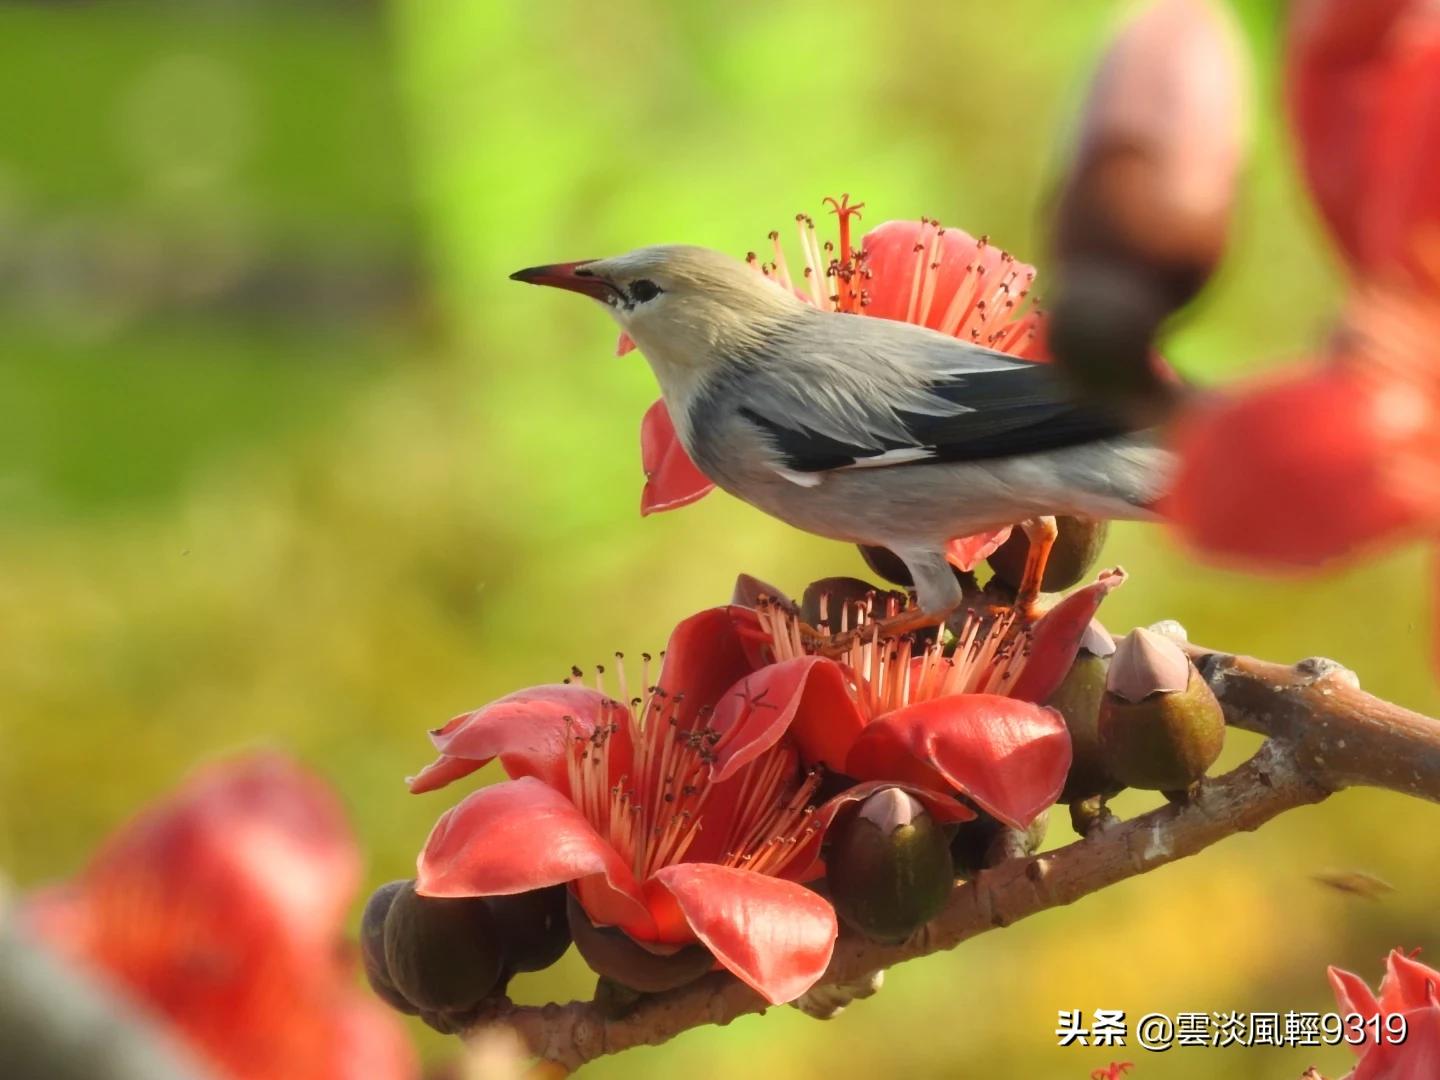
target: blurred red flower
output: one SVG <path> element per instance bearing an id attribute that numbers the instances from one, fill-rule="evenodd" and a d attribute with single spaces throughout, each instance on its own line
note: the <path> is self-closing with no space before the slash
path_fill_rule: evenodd
<path id="1" fill-rule="evenodd" d="M 1036 271 L 989 242 L 931 220 L 886 222 L 865 234 L 858 249 L 852 245 L 851 224 L 863 206 L 842 198 L 828 200 L 838 219 L 838 242 L 820 242 L 810 216 L 797 216 L 804 267 L 799 278 L 792 277 L 777 233 L 771 233 L 773 261 L 763 262 L 752 252 L 748 260 L 762 273 L 818 308 L 915 323 L 1025 359 L 1043 360 L 1042 315 L 1025 303 Z M 679 508 L 700 499 L 713 488 L 680 444 L 662 399 L 648 409 L 641 428 L 642 462 L 646 478 L 641 509 L 644 514 Z M 955 541 L 950 553 L 953 562 L 967 571 L 1000 546 L 1009 535 L 1009 528 Z M 628 352 L 634 345 L 622 335 L 617 351 Z"/>
<path id="2" fill-rule="evenodd" d="M 1378 998 L 1360 977 L 1332 966 L 1327 970 L 1341 1014 L 1358 1014 L 1365 1022 L 1357 1027 L 1347 1023 L 1345 1036 L 1361 1059 L 1346 1080 L 1431 1080 L 1440 1074 L 1440 973 L 1395 949 L 1389 955 Z M 1392 1026 L 1395 1015 L 1405 1018 L 1403 1032 Z"/>
<path id="3" fill-rule="evenodd" d="M 1292 8 L 1289 54 L 1289 92 L 1302 160 L 1317 201 L 1358 282 L 1346 324 L 1317 358 L 1228 393 L 1200 399 L 1180 417 L 1174 436 L 1180 462 L 1173 494 L 1164 505 L 1182 536 L 1198 548 L 1262 567 L 1312 566 L 1417 535 L 1433 535 L 1440 526 L 1440 370 L 1435 345 L 1440 328 L 1440 186 L 1434 183 L 1440 148 L 1440 11 L 1422 0 L 1383 0 L 1359 5 L 1343 0 L 1305 0 Z"/>
<path id="4" fill-rule="evenodd" d="M 395 1016 L 358 987 L 340 938 L 347 909 L 360 882 L 360 857 L 337 800 L 319 780 L 281 757 L 261 755 L 217 764 L 197 772 L 176 793 L 140 814 L 106 843 L 76 880 L 37 892 L 26 904 L 25 921 L 44 941 L 156 1014 L 226 1076 L 244 1080 L 393 1080 L 418 1076 L 418 1064 Z"/>

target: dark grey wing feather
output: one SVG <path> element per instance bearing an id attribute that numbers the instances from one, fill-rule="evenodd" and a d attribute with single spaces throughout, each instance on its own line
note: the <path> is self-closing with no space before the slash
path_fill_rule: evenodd
<path id="1" fill-rule="evenodd" d="M 806 428 L 796 414 L 758 407 L 743 407 L 740 414 L 766 432 L 786 468 L 798 472 L 816 472 L 867 465 L 896 467 L 928 461 L 971 461 L 1046 451 L 1127 434 L 1134 428 L 1101 411 L 1071 400 L 1055 370 L 1044 364 L 1016 361 L 1006 366 L 940 376 L 923 386 L 928 393 L 954 407 L 943 412 L 930 408 L 923 412 L 898 408 L 887 411 L 900 424 L 901 432 L 870 438 L 867 446 Z"/>

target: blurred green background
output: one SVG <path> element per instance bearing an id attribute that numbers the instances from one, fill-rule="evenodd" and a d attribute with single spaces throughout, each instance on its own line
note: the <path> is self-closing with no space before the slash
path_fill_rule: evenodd
<path id="1" fill-rule="evenodd" d="M 841 190 L 867 200 L 867 222 L 928 214 L 992 237 L 1044 271 L 1042 208 L 1087 71 L 1122 5 L 1104 0 L 862 6 L 801 2 L 435 0 L 289 3 L 8 4 L 0 14 L 0 479 L 0 867 L 23 886 L 73 872 L 107 830 L 202 759 L 254 744 L 288 748 L 333 780 L 350 806 L 376 881 L 406 875 L 431 823 L 456 795 L 407 796 L 400 779 L 429 758 L 425 730 L 461 710 L 623 648 L 658 647 L 677 618 L 725 598 L 740 569 L 797 592 L 810 577 L 860 571 L 851 549 L 793 533 L 722 494 L 676 513 L 640 519 L 637 421 L 656 391 L 643 361 L 613 359 L 614 329 L 594 308 L 505 280 L 513 268 L 680 240 L 742 253 Z M 1295 1077 L 1310 1063 L 1335 1076 L 1349 1067 L 1346 1050 L 1057 1049 L 1057 1009 L 1165 1011 L 1328 1009 L 1327 961 L 1375 976 L 1390 945 L 1440 947 L 1434 859 L 1418 845 L 1439 821 L 1434 808 L 1377 792 L 1350 792 L 1178 865 L 892 973 L 883 994 L 827 1026 L 785 1009 L 594 1064 L 587 1076 L 1081 1077 L 1115 1057 L 1137 1061 L 1136 1078 Z M 1268 582 L 1198 566 L 1157 528 L 1118 527 L 1107 555 L 1134 575 L 1103 613 L 1113 629 L 1173 616 L 1198 640 L 1283 660 L 1324 653 L 1350 664 L 1373 691 L 1425 711 L 1440 708 L 1429 656 L 1430 571 L 1413 549 L 1316 581 Z M 1214 381 L 1297 354 L 1323 333 L 1339 293 L 1337 270 L 1295 175 L 1278 117 L 1278 2 L 1237 5 L 1257 60 L 1258 140 L 1229 264 L 1166 350 L 1187 374 Z M 529 1001 L 586 994 L 587 972 L 575 957 L 515 985 Z M 1364 869 L 1397 886 L 1381 903 L 1347 898 L 1311 880 L 1330 869 Z M 439 1060 L 452 1044 L 415 1026 L 428 1055 Z M 1228 760 L 1254 745 L 1234 736 Z"/>

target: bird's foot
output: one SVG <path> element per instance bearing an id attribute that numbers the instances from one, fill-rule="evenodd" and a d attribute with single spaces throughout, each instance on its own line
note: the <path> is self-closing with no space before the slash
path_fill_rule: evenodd
<path id="1" fill-rule="evenodd" d="M 1029 542 L 1028 554 L 1016 595 L 1015 606 L 1026 619 L 1032 621 L 1039 616 L 1038 598 L 1041 592 L 1047 563 L 1058 534 L 1057 522 L 1053 516 L 1041 516 L 1022 523 L 1021 528 Z"/>

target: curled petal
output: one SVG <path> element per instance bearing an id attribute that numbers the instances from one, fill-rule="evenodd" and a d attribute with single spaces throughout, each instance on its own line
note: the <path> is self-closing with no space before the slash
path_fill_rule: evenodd
<path id="1" fill-rule="evenodd" d="M 599 691 L 579 685 L 559 684 L 540 686 L 518 691 L 453 719 L 431 733 L 431 739 L 442 756 L 409 782 L 412 794 L 434 790 L 476 770 L 498 757 L 510 778 L 534 776 L 562 792 L 569 792 L 566 756 L 571 738 L 588 736 L 601 727 L 614 724 L 618 729 L 613 736 L 629 744 L 629 709 Z M 621 766 L 628 765 L 627 754 Z"/>
<path id="2" fill-rule="evenodd" d="M 1440 973 L 1397 949 L 1392 951 L 1387 959 L 1386 973 L 1381 985 L 1380 1005 L 1382 1011 L 1393 1012 L 1416 1007 L 1440 1003 Z"/>
<path id="3" fill-rule="evenodd" d="M 1331 966 L 1326 971 L 1337 1002 L 1338 1010 L 1343 1014 L 1355 1013 L 1367 1019 L 1380 1011 L 1380 1006 L 1367 984 L 1358 976 L 1350 972 Z M 1352 1049 L 1358 1054 L 1363 1053 L 1363 1044 L 1352 1044 Z"/>
<path id="4" fill-rule="evenodd" d="M 1185 539 L 1198 548 L 1255 567 L 1314 567 L 1416 528 L 1426 512 L 1422 499 L 1411 497 L 1396 482 L 1403 441 L 1411 431 L 1434 430 L 1433 406 L 1420 394 L 1403 392 L 1358 368 L 1334 363 L 1297 367 L 1232 396 L 1201 402 L 1179 421 L 1173 438 L 1180 460 L 1174 488 L 1161 507 Z"/>
<path id="5" fill-rule="evenodd" d="M 617 925 L 640 936 L 653 936 L 653 927 L 630 867 L 609 843 L 604 840 L 568 798 L 531 776 L 479 789 L 440 817 L 417 860 L 417 891 L 432 896 L 477 896 L 514 894 L 574 881 L 582 904 L 596 925 Z"/>
<path id="6" fill-rule="evenodd" d="M 641 424 L 641 442 L 642 464 L 646 480 L 642 494 L 641 515 L 680 508 L 698 500 L 712 490 L 714 485 L 696 466 L 678 439 L 672 420 L 663 400 L 658 400 L 646 411 Z"/>
<path id="7" fill-rule="evenodd" d="M 768 636 L 762 633 L 756 613 L 745 607 L 730 605 L 703 610 L 679 623 L 672 632 L 665 651 L 663 664 L 657 684 L 672 702 L 679 701 L 675 709 L 676 721 L 687 729 L 693 725 L 700 709 L 713 709 L 734 684 L 764 662 L 763 643 L 768 642 Z"/>
<path id="8" fill-rule="evenodd" d="M 848 691 L 848 681 L 843 667 L 826 657 L 804 656 L 770 665 L 740 680 L 719 702 L 713 723 L 722 736 L 717 746 L 716 781 L 725 781 L 788 734 L 807 763 L 819 763 L 834 771 L 842 771 L 852 744 L 866 724 Z"/>
<path id="9" fill-rule="evenodd" d="M 1057 711 L 1026 702 L 990 694 L 962 694 L 907 706 L 871 722 L 854 743 L 845 772 L 862 779 L 896 780 L 934 789 L 937 777 L 972 800 L 993 816 L 1015 828 L 1025 828 L 1058 798 L 1071 763 L 1071 746 L 1067 728 Z"/>
<path id="10" fill-rule="evenodd" d="M 659 869 L 653 878 L 670 893 L 689 928 L 725 968 L 774 1005 L 793 1000 L 811 988 L 825 972 L 830 960 L 837 933 L 836 915 L 827 900 L 796 883 L 739 869 L 704 863 L 683 863 Z"/>
<path id="11" fill-rule="evenodd" d="M 1012 530 L 1010 526 L 999 530 L 991 531 L 951 540 L 946 546 L 945 554 L 948 561 L 959 570 L 968 572 L 993 553 L 1008 540 Z"/>
<path id="12" fill-rule="evenodd" d="M 1043 702 L 1059 687 L 1069 670 L 1099 606 L 1106 596 L 1126 580 L 1126 572 L 1118 568 L 1103 572 L 1093 584 L 1073 592 L 1048 611 L 1031 630 L 1030 654 L 1015 681 L 1008 689 L 1008 695 L 1024 701 Z"/>

